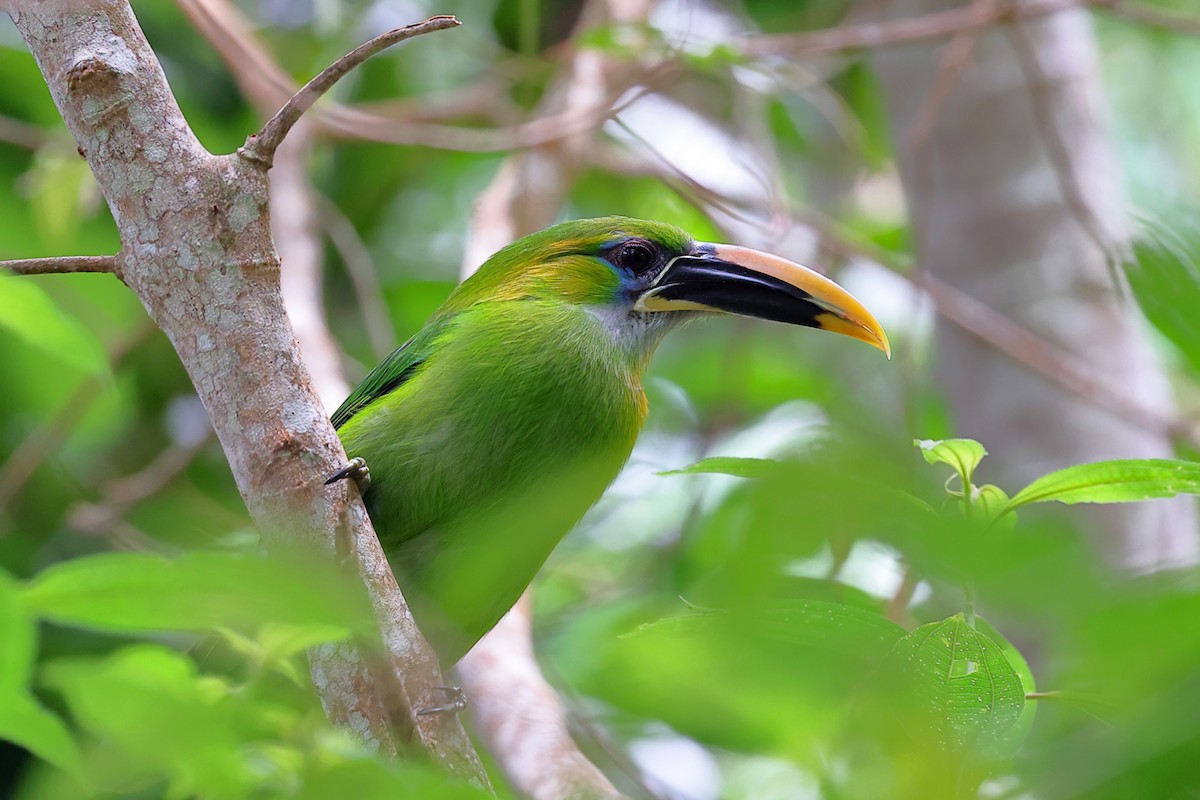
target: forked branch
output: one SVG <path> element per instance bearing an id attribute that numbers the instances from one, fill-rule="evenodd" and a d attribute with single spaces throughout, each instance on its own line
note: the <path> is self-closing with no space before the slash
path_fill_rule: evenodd
<path id="1" fill-rule="evenodd" d="M 302 115 L 341 78 L 379 52 L 393 45 L 422 34 L 456 27 L 462 23 L 453 16 L 444 15 L 433 17 L 422 22 L 391 30 L 366 42 L 337 60 L 307 83 L 289 99 L 258 133 L 252 134 L 238 152 L 242 157 L 267 169 L 272 166 L 276 150 Z"/>

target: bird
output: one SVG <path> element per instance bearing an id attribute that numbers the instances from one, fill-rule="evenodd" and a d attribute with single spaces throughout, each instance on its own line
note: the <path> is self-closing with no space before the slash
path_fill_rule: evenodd
<path id="1" fill-rule="evenodd" d="M 456 663 L 518 600 L 556 545 L 600 497 L 628 459 L 649 410 L 642 380 L 652 355 L 665 334 L 696 318 L 727 313 L 831 331 L 872 344 L 891 357 L 884 329 L 860 302 L 828 277 L 781 257 L 738 246 L 700 242 L 671 224 L 617 216 L 563 222 L 520 239 L 496 253 L 449 295 L 420 331 L 374 368 L 331 416 L 351 463 L 328 480 L 369 477 L 363 499 L 381 544 L 417 624 L 445 667 Z"/>

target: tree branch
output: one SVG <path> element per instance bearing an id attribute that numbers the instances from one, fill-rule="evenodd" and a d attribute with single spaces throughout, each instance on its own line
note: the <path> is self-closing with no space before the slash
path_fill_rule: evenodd
<path id="1" fill-rule="evenodd" d="M 251 516 L 270 549 L 311 548 L 334 556 L 339 535 L 349 535 L 354 562 L 368 588 L 384 647 L 341 644 L 310 652 L 313 677 L 328 717 L 385 753 L 396 753 L 413 743 L 451 773 L 487 786 L 487 777 L 459 721 L 452 715 L 416 716 L 413 709 L 437 703 L 443 682 L 435 656 L 413 623 L 359 497 L 351 486 L 325 487 L 321 479 L 347 463 L 344 450 L 310 383 L 281 299 L 278 260 L 271 236 L 267 178 L 261 166 L 237 155 L 215 156 L 203 148 L 183 117 L 159 64 L 126 1 L 82 0 L 74 3 L 24 3 L 11 15 L 37 61 L 59 111 L 85 155 L 121 234 L 121 275 L 174 346 L 209 416 Z"/>
<path id="2" fill-rule="evenodd" d="M 272 165 L 275 152 L 287 134 L 304 113 L 341 78 L 379 52 L 393 45 L 422 34 L 456 27 L 461 24 L 454 16 L 436 16 L 422 22 L 391 30 L 366 42 L 340 58 L 312 79 L 289 99 L 257 134 L 252 134 L 238 151 L 241 156 L 268 169 Z"/>
<path id="3" fill-rule="evenodd" d="M 119 256 L 61 256 L 53 257 L 0 261 L 0 268 L 17 275 L 31 275 L 81 273 L 111 273 L 119 276 L 118 265 Z"/>
<path id="4" fill-rule="evenodd" d="M 741 52 L 751 56 L 774 55 L 797 57 L 808 57 L 856 49 L 875 48 L 926 41 L 1019 19 L 1032 19 L 1075 7 L 1102 4 L 1107 0 L 1026 0 L 1026 2 L 1009 2 L 984 5 L 974 4 L 906 18 L 841 26 L 795 34 L 779 34 L 748 37 L 741 44 Z"/>

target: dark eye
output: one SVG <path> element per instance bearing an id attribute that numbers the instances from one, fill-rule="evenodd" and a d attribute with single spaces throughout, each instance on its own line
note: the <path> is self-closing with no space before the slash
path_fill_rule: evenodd
<path id="1" fill-rule="evenodd" d="M 617 251 L 615 261 L 618 266 L 636 273 L 642 273 L 649 269 L 654 263 L 656 259 L 656 254 L 654 250 L 649 244 L 639 241 L 632 241 L 624 244 Z"/>

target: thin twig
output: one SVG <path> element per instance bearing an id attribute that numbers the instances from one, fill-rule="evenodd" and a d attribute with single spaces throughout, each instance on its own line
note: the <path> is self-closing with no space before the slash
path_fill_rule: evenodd
<path id="1" fill-rule="evenodd" d="M 1200 37 L 1200 18 L 1175 13 L 1167 9 L 1149 5 L 1144 3 L 1133 3 L 1122 0 L 1099 0 L 1098 7 L 1115 17 L 1144 26 L 1155 27 L 1188 36 Z"/>
<path id="2" fill-rule="evenodd" d="M 11 452 L 8 459 L 0 465 L 0 508 L 8 508 L 27 482 L 46 459 L 54 455 L 99 395 L 100 379 L 90 375 L 81 381 L 60 408 L 35 427 Z M 158 331 L 157 327 L 147 319 L 123 341 L 113 347 L 109 355 L 110 368 L 114 373 L 119 370 L 127 357 Z"/>
<path id="3" fill-rule="evenodd" d="M 374 355 L 380 359 L 394 351 L 397 343 L 394 324 L 382 290 L 372 255 L 353 224 L 331 199 L 318 193 L 313 198 L 319 208 L 319 222 L 340 258 L 350 280 Z"/>
<path id="4" fill-rule="evenodd" d="M 864 258 L 906 278 L 928 295 L 940 316 L 977 340 L 1009 357 L 1014 362 L 1042 376 L 1093 405 L 1144 430 L 1175 438 L 1183 438 L 1200 446 L 1200 438 L 1187 420 L 1169 417 L 1134 400 L 1088 363 L 966 293 L 925 272 L 913 275 L 894 259 L 879 250 L 850 242 L 828 221 L 814 214 L 803 216 L 802 221 L 816 228 L 822 234 L 821 247 L 830 253 L 843 258 Z"/>
<path id="5" fill-rule="evenodd" d="M 118 274 L 118 256 L 66 256 L 0 261 L 0 269 L 19 275 L 61 274 L 74 273 L 107 273 Z"/>
<path id="6" fill-rule="evenodd" d="M 461 24 L 454 16 L 436 16 L 421 22 L 391 30 L 366 42 L 340 58 L 312 79 L 286 102 L 257 134 L 252 134 L 238 151 L 241 156 L 268 169 L 273 162 L 274 153 L 287 134 L 303 114 L 342 77 L 380 51 L 411 38 L 427 33 L 455 27 Z"/>
<path id="7" fill-rule="evenodd" d="M 0 116 L 0 141 L 28 149 L 37 149 L 50 138 L 48 132 L 40 126 L 5 116 Z"/>
<path id="8" fill-rule="evenodd" d="M 77 503 L 67 513 L 68 524 L 83 533 L 107 535 L 127 549 L 161 552 L 164 548 L 152 537 L 131 526 L 125 518 L 138 503 L 156 494 L 178 478 L 212 442 L 213 435 L 211 431 L 189 444 L 172 444 L 162 451 L 139 471 L 108 482 L 102 487 L 100 499 L 96 502 Z"/>
<path id="9" fill-rule="evenodd" d="M 752 56 L 775 55 L 795 57 L 807 57 L 856 49 L 874 48 L 919 42 L 951 36 L 964 31 L 984 28 L 1007 20 L 1036 18 L 1067 9 L 1101 4 L 1106 0 L 1029 0 L 1028 2 L 983 6 L 976 4 L 912 17 L 842 26 L 796 34 L 783 34 L 748 37 L 740 43 L 740 52 Z"/>

